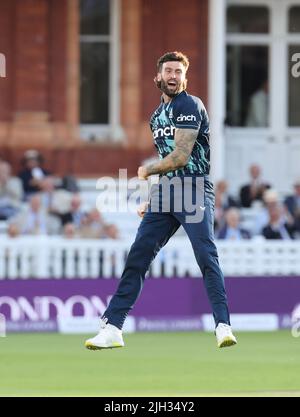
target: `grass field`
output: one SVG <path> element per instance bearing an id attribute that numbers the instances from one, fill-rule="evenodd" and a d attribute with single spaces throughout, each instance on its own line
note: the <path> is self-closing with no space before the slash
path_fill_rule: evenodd
<path id="1" fill-rule="evenodd" d="M 213 396 L 300 396 L 300 338 L 293 338 L 289 331 L 266 333 L 238 333 L 238 346 L 225 349 L 216 349 L 214 334 L 202 333 L 169 333 L 133 334 L 125 336 L 126 348 L 102 351 L 87 351 L 83 345 L 86 336 L 50 334 L 13 334 L 0 339 L 0 396 Z"/>

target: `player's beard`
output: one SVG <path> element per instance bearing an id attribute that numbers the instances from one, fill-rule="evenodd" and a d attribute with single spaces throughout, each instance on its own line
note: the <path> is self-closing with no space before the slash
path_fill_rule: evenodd
<path id="1" fill-rule="evenodd" d="M 167 95 L 168 97 L 173 98 L 184 90 L 186 89 L 187 80 L 183 80 L 185 81 L 178 83 L 176 80 L 176 88 L 169 87 L 167 83 L 162 79 L 158 82 L 160 83 L 159 87 L 163 93 Z"/>

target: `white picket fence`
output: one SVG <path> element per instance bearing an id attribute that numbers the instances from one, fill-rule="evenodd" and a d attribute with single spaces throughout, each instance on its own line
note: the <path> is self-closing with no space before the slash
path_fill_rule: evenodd
<path id="1" fill-rule="evenodd" d="M 124 266 L 126 257 L 131 244 L 128 240 L 117 241 L 109 240 L 86 240 L 80 239 L 70 240 L 59 237 L 24 237 L 11 239 L 1 235 L 0 240 L 0 279 L 53 278 L 102 278 L 120 277 Z M 300 275 L 300 241 L 277 241 L 251 240 L 238 242 L 217 241 L 220 261 L 225 276 L 277 276 Z M 195 260 L 192 248 L 186 237 L 173 237 L 166 247 L 162 249 L 151 265 L 150 275 L 154 277 L 183 277 L 187 276 L 196 277 L 202 276 Z"/>

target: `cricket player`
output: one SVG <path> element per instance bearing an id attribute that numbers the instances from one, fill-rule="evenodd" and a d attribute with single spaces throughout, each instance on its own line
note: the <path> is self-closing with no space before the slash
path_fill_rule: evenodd
<path id="1" fill-rule="evenodd" d="M 159 157 L 159 161 L 138 168 L 138 176 L 142 181 L 155 174 L 159 174 L 159 184 L 151 186 L 150 201 L 140 207 L 139 214 L 143 217 L 134 242 L 130 250 L 118 289 L 112 298 L 101 320 L 99 333 L 84 343 L 89 350 L 123 347 L 122 327 L 128 313 L 133 307 L 142 289 L 146 273 L 153 259 L 181 225 L 190 239 L 196 260 L 203 275 L 204 283 L 215 321 L 215 333 L 218 347 L 234 346 L 237 342 L 232 332 L 224 283 L 224 278 L 218 262 L 218 256 L 214 240 L 213 222 L 214 218 L 214 197 L 213 186 L 208 177 L 210 164 L 209 123 L 207 112 L 201 100 L 197 97 L 190 95 L 186 92 L 187 82 L 186 76 L 190 61 L 183 53 L 175 51 L 164 54 L 157 62 L 157 74 L 154 81 L 162 93 L 160 104 L 151 117 L 150 124 L 154 141 Z"/>

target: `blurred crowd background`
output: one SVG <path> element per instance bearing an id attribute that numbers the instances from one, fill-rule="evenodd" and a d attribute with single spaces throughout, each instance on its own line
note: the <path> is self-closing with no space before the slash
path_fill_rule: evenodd
<path id="1" fill-rule="evenodd" d="M 178 0 L 0 0 L 0 52 L 6 59 L 6 77 L 0 76 L 0 232 L 11 237 L 36 234 L 60 235 L 68 237 L 125 239 L 138 224 L 124 215 L 109 216 L 96 210 L 96 179 L 103 176 L 117 177 L 120 168 L 127 169 L 129 178 L 135 176 L 141 161 L 154 156 L 153 140 L 149 128 L 149 118 L 159 103 L 160 93 L 153 82 L 156 71 L 156 60 L 167 51 L 181 50 L 189 57 L 188 93 L 201 97 L 208 111 L 211 124 L 211 176 L 216 190 L 215 233 L 218 239 L 249 239 L 260 235 L 267 239 L 298 240 L 300 231 L 300 79 L 298 75 L 300 44 L 300 6 L 298 0 L 188 0 L 186 7 Z M 127 221 L 132 227 L 123 227 Z"/>
<path id="2" fill-rule="evenodd" d="M 66 238 L 113 239 L 132 237 L 122 235 L 117 225 L 106 220 L 106 213 L 101 213 L 96 207 L 96 200 L 99 193 L 96 189 L 96 178 L 90 182 L 94 185 L 93 198 L 86 198 L 85 190 L 81 190 L 80 183 L 76 177 L 68 175 L 61 177 L 45 168 L 46 162 L 41 154 L 36 150 L 32 149 L 25 152 L 21 161 L 21 168 L 17 176 L 12 175 L 10 163 L 0 159 L 0 213 L 1 231 L 12 238 L 22 235 L 60 235 Z M 285 240 L 300 239 L 300 178 L 294 184 L 293 192 L 286 195 L 280 195 L 273 185 L 264 180 L 262 171 L 259 165 L 254 164 L 249 167 L 249 181 L 241 186 L 237 194 L 231 194 L 229 185 L 225 179 L 215 182 L 215 235 L 217 239 L 233 240 L 250 239 L 257 236 L 261 236 L 266 239 L 280 239 Z M 132 213 L 128 213 L 128 217 L 122 216 L 122 223 L 130 220 Z M 114 216 L 117 224 L 119 220 L 118 212 Z M 134 228 L 130 234 L 135 234 Z"/>

